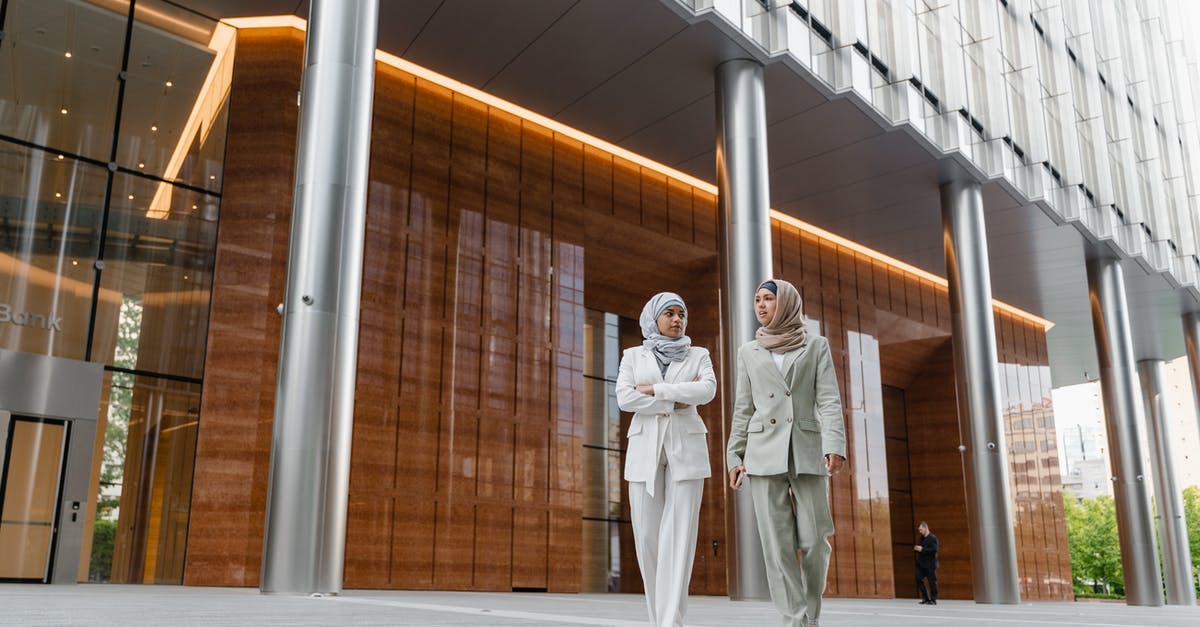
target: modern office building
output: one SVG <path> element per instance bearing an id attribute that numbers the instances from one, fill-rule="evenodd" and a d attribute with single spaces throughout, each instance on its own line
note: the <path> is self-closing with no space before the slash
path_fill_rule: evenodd
<path id="1" fill-rule="evenodd" d="M 626 425 L 612 398 L 618 349 L 640 342 L 636 317 L 650 294 L 672 289 L 688 300 L 692 342 L 712 350 L 723 386 L 704 409 L 715 477 L 706 483 L 692 593 L 762 596 L 746 505 L 721 482 L 732 380 L 730 350 L 745 339 L 754 285 L 771 273 L 799 286 L 814 330 L 829 338 L 843 395 L 851 463 L 830 482 L 836 528 L 828 595 L 858 597 L 915 596 L 911 555 L 916 521 L 927 520 L 942 541 L 942 596 L 1000 603 L 1073 597 L 1050 388 L 1099 377 L 1104 386 L 1130 603 L 1161 604 L 1159 562 L 1153 550 L 1150 478 L 1168 495 L 1174 480 L 1131 453 L 1148 440 L 1169 460 L 1171 443 L 1155 404 L 1156 366 L 1194 346 L 1200 302 L 1195 224 L 1200 160 L 1193 91 L 1200 83 L 1184 41 L 1178 3 L 1047 0 L 655 0 L 389 1 L 320 2 L 317 14 L 293 0 L 3 0 L 0 10 L 0 424 L 4 439 L 0 579 L 246 586 L 289 592 L 368 588 L 579 591 L 640 590 L 620 466 Z M 1163 528 L 1169 592 L 1182 548 Z M 373 85 L 354 69 L 372 38 Z M 332 162 L 362 174 L 361 186 L 320 168 Z M 289 466 L 316 441 L 320 459 Z M 321 32 L 329 45 L 305 50 L 305 36 Z"/>

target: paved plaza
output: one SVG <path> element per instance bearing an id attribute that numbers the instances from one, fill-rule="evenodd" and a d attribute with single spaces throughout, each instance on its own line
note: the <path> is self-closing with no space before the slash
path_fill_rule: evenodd
<path id="1" fill-rule="evenodd" d="M 109 585 L 52 586 L 0 584 L 0 624 L 13 625 L 567 625 L 628 626 L 645 625 L 643 599 L 640 595 L 381 591 L 348 591 L 339 597 L 311 598 L 259 594 L 256 589 Z M 1011 606 L 988 606 L 966 601 L 944 601 L 934 607 L 919 606 L 909 599 L 828 599 L 821 621 L 824 626 L 965 626 L 1119 626 L 1192 627 L 1200 624 L 1200 609 L 1193 607 L 1138 608 L 1112 602 L 1034 602 Z M 723 597 L 692 597 L 687 624 L 699 626 L 771 626 L 779 622 L 769 602 L 733 602 Z"/>

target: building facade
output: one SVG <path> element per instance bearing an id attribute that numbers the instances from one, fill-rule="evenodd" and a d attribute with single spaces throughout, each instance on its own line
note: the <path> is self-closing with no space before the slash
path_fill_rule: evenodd
<path id="1" fill-rule="evenodd" d="M 681 293 L 690 307 L 689 336 L 717 356 L 731 333 L 722 308 L 751 306 L 750 296 L 728 293 L 721 266 L 730 257 L 722 189 L 713 184 L 713 67 L 731 57 L 765 64 L 769 151 L 771 271 L 799 286 L 815 330 L 829 338 L 843 395 L 851 465 L 830 482 L 836 527 L 828 594 L 858 597 L 914 596 L 911 549 L 917 520 L 927 520 L 942 541 L 943 597 L 992 599 L 980 549 L 979 503 L 997 499 L 1008 509 L 982 548 L 1012 551 L 1021 599 L 1072 597 L 1051 387 L 1099 374 L 1109 390 L 1130 387 L 1098 324 L 1092 341 L 1088 289 L 1100 290 L 1084 259 L 1116 260 L 1137 298 L 1115 300 L 1117 312 L 1134 312 L 1137 358 L 1158 360 L 1184 350 L 1179 303 L 1196 294 L 1192 157 L 1197 141 L 1184 46 L 1170 2 L 1092 6 L 1082 2 L 790 2 L 667 0 L 493 7 L 418 2 L 382 8 L 374 90 L 344 560 L 345 587 L 470 590 L 639 591 L 621 472 L 625 420 L 611 398 L 617 349 L 639 342 L 634 321 L 647 296 L 664 289 Z M 99 369 L 95 421 L 0 401 L 9 444 L 52 428 L 57 442 L 83 438 L 91 454 L 6 455 L 0 542 L 24 555 L 1 579 L 260 586 L 284 295 L 307 25 L 299 17 L 243 18 L 293 10 L 268 0 L 233 8 L 222 2 L 5 0 L 0 60 L 14 75 L 0 89 L 1 211 L 0 347 L 55 372 L 87 363 Z M 719 364 L 719 398 L 704 408 L 715 479 L 706 482 L 692 592 L 730 593 L 736 514 L 722 476 L 730 375 Z M 959 262 L 981 261 L 936 222 L 951 203 L 937 191 L 947 168 L 972 181 L 967 199 L 986 211 L 982 304 L 966 302 Z M 40 477 L 37 507 L 10 511 L 9 498 L 20 476 Z M 72 541 L 33 532 L 72 515 L 83 523 Z M 1143 418 L 1114 400 L 1108 421 L 1144 431 Z M 486 24 L 507 35 L 471 46 L 471 28 Z M 622 47 L 596 41 L 607 26 L 630 35 Z M 984 377 L 964 377 L 964 364 L 987 354 Z M 979 483 L 978 468 L 995 470 L 1006 488 Z M 66 478 L 82 473 L 89 487 L 79 493 Z M 986 454 L 974 435 L 992 430 Z M 79 554 L 67 569 L 54 559 Z"/>

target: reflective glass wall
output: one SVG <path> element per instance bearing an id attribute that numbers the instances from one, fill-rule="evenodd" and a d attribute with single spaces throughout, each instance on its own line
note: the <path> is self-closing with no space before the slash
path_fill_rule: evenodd
<path id="1" fill-rule="evenodd" d="M 622 348 L 636 344 L 641 338 L 636 321 L 593 309 L 586 309 L 584 324 L 584 353 L 583 474 L 583 577 L 581 592 L 641 592 L 640 581 L 632 568 L 622 568 L 622 560 L 629 557 L 629 546 L 622 551 L 622 542 L 632 538 L 632 526 L 627 500 L 624 496 L 623 470 L 625 457 L 625 433 L 615 391 Z"/>
<path id="2" fill-rule="evenodd" d="M 0 191 L 0 348 L 104 363 L 107 369 L 101 400 L 89 512 L 94 524 L 78 574 L 82 581 L 181 583 L 188 517 L 225 146 L 226 106 L 232 69 L 234 29 L 160 0 L 0 0 Z"/>

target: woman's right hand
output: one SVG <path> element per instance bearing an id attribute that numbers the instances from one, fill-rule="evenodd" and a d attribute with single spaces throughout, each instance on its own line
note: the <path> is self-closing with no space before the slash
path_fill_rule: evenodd
<path id="1" fill-rule="evenodd" d="M 744 465 L 738 465 L 729 471 L 730 487 L 734 490 L 740 490 L 742 477 L 746 470 Z"/>

